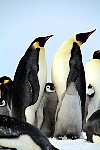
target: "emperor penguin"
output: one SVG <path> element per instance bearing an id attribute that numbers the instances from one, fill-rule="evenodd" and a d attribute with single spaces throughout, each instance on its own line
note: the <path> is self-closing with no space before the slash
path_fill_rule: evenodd
<path id="1" fill-rule="evenodd" d="M 57 93 L 59 102 L 57 108 L 56 115 L 55 134 L 54 132 L 55 137 L 64 136 L 76 138 L 79 138 L 82 129 L 81 125 L 83 120 L 84 120 L 84 115 L 86 96 L 86 89 L 85 76 L 84 67 L 82 61 L 82 57 L 80 47 L 83 43 L 85 43 L 88 38 L 95 30 L 94 30 L 90 32 L 76 34 L 76 35 L 69 38 L 62 44 L 60 48 L 56 53 L 53 60 L 52 64 L 52 68 L 51 72 L 52 82 L 54 83 L 55 89 Z M 81 117 L 81 112 L 79 111 L 82 111 L 82 115 Z M 76 121 L 79 120 L 79 122 Z M 77 116 L 78 114 L 78 118 Z M 82 120 L 81 118 L 82 116 Z M 79 131 L 78 129 L 79 127 Z"/>
<path id="2" fill-rule="evenodd" d="M 12 117 L 8 116 L 6 116 L 0 115 L 0 146 L 3 148 L 11 148 L 19 150 L 59 150 L 51 144 L 45 134 L 44 134 L 36 127 L 28 123 Z"/>
<path id="3" fill-rule="evenodd" d="M 6 76 L 2 76 L 1 78 L 0 76 L 0 115 L 10 115 L 11 113 L 11 105 L 12 91 L 12 84 L 13 82 L 10 77 Z"/>
<path id="4" fill-rule="evenodd" d="M 86 99 L 87 107 L 87 111 L 86 122 L 88 119 L 93 113 L 94 112 L 99 109 L 100 109 L 100 89 L 99 91 L 100 85 L 100 77 L 99 79 L 100 73 L 100 50 L 96 50 L 93 54 L 93 55 L 92 59 L 87 62 L 85 66 L 85 70 L 86 86 L 86 96 L 87 94 Z"/>
<path id="5" fill-rule="evenodd" d="M 53 136 L 54 132 L 55 124 L 55 115 L 57 106 L 58 100 L 57 94 L 55 90 L 54 84 L 50 82 L 46 83 L 43 96 L 40 103 L 36 113 L 38 122 L 38 126 L 37 127 L 41 129 L 46 135 L 48 137 L 49 137 Z M 39 125 L 40 123 L 40 127 Z"/>
<path id="6" fill-rule="evenodd" d="M 97 110 L 90 116 L 85 125 L 83 129 L 84 132 L 86 132 L 87 140 L 88 141 L 92 142 L 93 143 L 100 143 L 100 109 Z"/>
<path id="7" fill-rule="evenodd" d="M 35 113 L 42 97 L 45 85 L 47 81 L 47 67 L 45 55 L 45 50 L 44 46 L 46 42 L 49 38 L 53 36 L 54 35 L 50 35 L 50 36 L 43 37 L 39 37 L 34 40 L 30 45 L 25 54 L 20 60 L 14 76 L 13 94 L 12 97 L 12 116 L 16 118 L 20 119 L 34 125 L 35 117 Z"/>

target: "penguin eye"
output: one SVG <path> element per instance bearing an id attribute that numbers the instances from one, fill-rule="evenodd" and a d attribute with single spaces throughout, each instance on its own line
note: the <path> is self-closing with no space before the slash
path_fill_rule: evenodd
<path id="1" fill-rule="evenodd" d="M 48 86 L 46 87 L 50 89 L 50 86 Z"/>
<path id="2" fill-rule="evenodd" d="M 0 98 L 0 107 L 2 107 L 6 105 L 6 104 L 5 100 L 1 100 Z"/>
<path id="3" fill-rule="evenodd" d="M 46 86 L 46 92 L 49 92 L 50 90 L 50 86 Z"/>
<path id="4" fill-rule="evenodd" d="M 46 89 L 50 89 L 50 86 L 46 86 Z"/>

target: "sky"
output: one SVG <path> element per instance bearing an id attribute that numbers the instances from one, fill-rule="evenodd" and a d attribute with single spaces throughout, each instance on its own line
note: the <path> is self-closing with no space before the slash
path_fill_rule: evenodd
<path id="1" fill-rule="evenodd" d="M 62 43 L 69 37 L 78 33 L 90 31 L 96 29 L 96 32 L 93 33 L 87 41 L 86 43 L 81 46 L 81 48 L 84 66 L 92 57 L 92 55 L 95 50 L 100 49 L 100 0 L 83 0 L 85 1 L 77 0 L 0 0 L 0 76 L 4 76 L 4 75 L 8 76 L 13 80 L 16 68 L 17 68 L 18 64 L 19 61 L 24 54 L 27 49 L 32 41 L 36 38 L 40 36 L 45 36 L 53 34 L 54 36 L 48 40 L 46 44 L 45 43 L 46 53 L 46 57 L 48 68 L 48 78 L 47 82 L 51 82 L 51 66 L 53 58 L 56 52 Z"/>

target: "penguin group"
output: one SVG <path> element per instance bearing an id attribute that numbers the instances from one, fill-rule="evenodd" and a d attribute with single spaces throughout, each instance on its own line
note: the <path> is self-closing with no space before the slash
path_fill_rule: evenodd
<path id="1" fill-rule="evenodd" d="M 49 38 L 51 38 L 53 35 L 43 37 L 39 37 L 34 40 L 29 46 L 24 55 L 19 62 L 17 68 L 15 72 L 13 82 L 9 77 L 5 76 L 1 77 L 0 80 L 0 145 L 2 148 L 7 148 L 21 150 L 56 150 L 59 149 L 55 147 L 49 142 L 48 137 L 54 137 L 58 139 L 62 139 L 62 137 L 73 139 L 81 138 L 80 137 L 83 130 L 86 131 L 87 141 L 94 142 L 93 138 L 100 137 L 100 105 L 99 88 L 100 84 L 99 77 L 100 72 L 99 68 L 100 60 L 100 50 L 95 51 L 93 55 L 93 59 L 88 62 L 85 66 L 83 64 L 81 50 L 81 45 L 86 42 L 90 35 L 95 32 L 96 28 L 95 30 L 88 32 L 83 33 L 79 33 L 75 35 L 68 38 L 60 47 L 56 53 L 53 59 L 51 69 L 51 83 L 47 82 L 47 67 L 45 51 L 45 44 Z M 4 113 L 1 109 L 4 106 Z"/>

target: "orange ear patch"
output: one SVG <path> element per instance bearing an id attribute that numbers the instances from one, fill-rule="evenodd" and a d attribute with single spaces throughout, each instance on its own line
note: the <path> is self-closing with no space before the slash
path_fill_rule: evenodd
<path id="1" fill-rule="evenodd" d="M 39 42 L 36 42 L 32 45 L 36 48 L 40 48 Z"/>
<path id="2" fill-rule="evenodd" d="M 4 80 L 4 84 L 8 83 L 10 81 L 8 80 Z"/>

